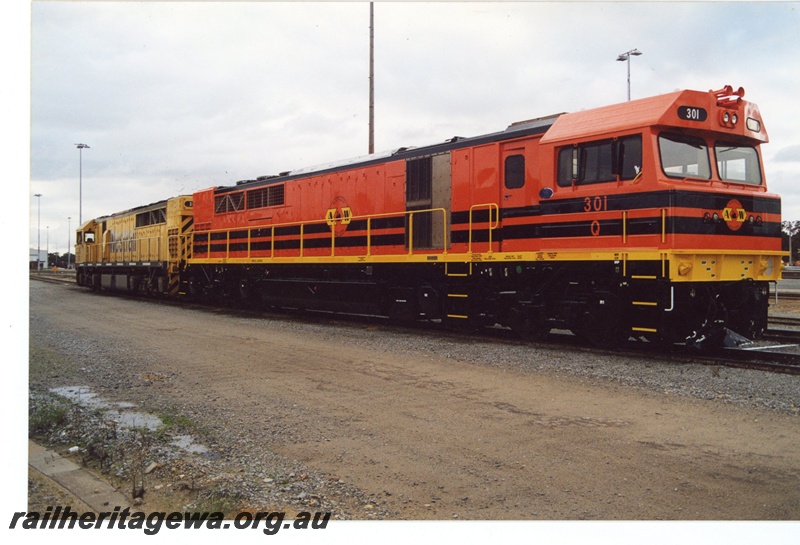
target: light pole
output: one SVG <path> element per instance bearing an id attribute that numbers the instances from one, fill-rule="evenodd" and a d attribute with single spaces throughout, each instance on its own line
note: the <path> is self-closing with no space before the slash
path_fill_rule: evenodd
<path id="1" fill-rule="evenodd" d="M 37 197 L 38 206 L 37 227 L 37 248 L 36 265 L 37 273 L 40 269 L 40 222 L 41 200 L 42 194 L 36 193 L 38 194 L 34 194 L 34 197 Z"/>
<path id="2" fill-rule="evenodd" d="M 368 146 L 368 153 L 373 155 L 374 151 L 374 11 L 373 2 L 370 2 L 370 37 L 369 60 L 369 123 Z"/>
<path id="3" fill-rule="evenodd" d="M 49 226 L 46 226 L 46 252 L 45 267 L 43 268 L 49 268 Z"/>
<path id="4" fill-rule="evenodd" d="M 77 143 L 79 144 L 75 144 L 79 150 L 79 225 L 82 224 L 82 150 L 85 148 L 90 149 L 90 146 L 82 143 Z"/>
<path id="5" fill-rule="evenodd" d="M 68 232 L 67 253 L 68 260 L 67 263 L 67 268 L 69 271 L 70 265 L 71 242 L 71 217 L 68 217 Z"/>
<path id="6" fill-rule="evenodd" d="M 630 56 L 639 56 L 643 54 L 637 49 L 635 48 L 624 53 L 620 54 L 616 60 L 623 62 L 627 62 L 627 97 L 629 102 L 631 99 L 630 69 Z"/>

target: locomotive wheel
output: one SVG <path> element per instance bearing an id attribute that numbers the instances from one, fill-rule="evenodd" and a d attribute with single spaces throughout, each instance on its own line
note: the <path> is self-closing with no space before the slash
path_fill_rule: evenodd
<path id="1" fill-rule="evenodd" d="M 627 340 L 630 337 L 628 329 L 623 326 L 618 318 L 610 315 L 596 316 L 591 312 L 585 311 L 579 319 L 579 325 L 573 332 L 579 337 L 593 346 L 604 348 L 613 348 L 618 346 Z"/>
<path id="2" fill-rule="evenodd" d="M 584 306 L 576 321 L 576 325 L 573 329 L 574 333 L 593 346 L 609 348 L 617 347 L 630 338 L 630 329 L 622 315 L 620 302 L 617 296 L 608 292 L 598 292 L 597 297 L 597 303 Z"/>
<path id="3" fill-rule="evenodd" d="M 764 299 L 762 294 L 756 288 L 751 288 L 750 290 L 743 293 L 733 302 L 728 304 L 728 314 L 727 327 L 739 334 L 751 339 L 756 339 L 761 337 L 767 329 L 768 325 L 767 303 Z"/>
<path id="4" fill-rule="evenodd" d="M 550 332 L 551 328 L 542 317 L 533 315 L 529 312 L 515 308 L 511 310 L 511 329 L 522 339 L 529 342 L 542 341 Z"/>

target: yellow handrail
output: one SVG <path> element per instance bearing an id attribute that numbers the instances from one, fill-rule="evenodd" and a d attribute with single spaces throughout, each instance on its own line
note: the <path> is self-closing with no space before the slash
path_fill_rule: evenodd
<path id="1" fill-rule="evenodd" d="M 349 218 L 351 223 L 357 220 L 366 220 L 367 239 L 365 256 L 370 257 L 372 253 L 372 220 L 388 217 L 400 217 L 407 216 L 409 220 L 408 227 L 409 255 L 413 254 L 414 250 L 413 243 L 413 233 L 414 215 L 421 213 L 442 213 L 442 235 L 443 245 L 442 254 L 447 254 L 448 229 L 447 210 L 443 208 L 433 208 L 421 210 L 391 212 L 371 215 L 353 216 Z M 300 227 L 299 250 L 299 257 L 305 257 L 305 242 L 306 226 L 325 223 L 330 226 L 331 246 L 330 257 L 336 257 L 336 249 L 335 245 L 336 235 L 335 227 L 339 224 L 330 224 L 328 219 L 311 221 L 291 222 L 270 225 L 270 258 L 275 258 L 275 228 L 292 227 Z M 207 248 L 206 252 L 210 254 L 212 234 L 225 233 L 225 259 L 230 258 L 231 251 L 230 246 L 230 236 L 232 231 L 238 231 L 242 229 L 218 229 L 193 233 L 195 237 L 200 236 L 205 239 Z M 247 227 L 247 258 L 252 257 L 253 230 L 263 229 L 263 227 Z M 497 226 L 496 220 L 492 230 Z"/>
<path id="2" fill-rule="evenodd" d="M 76 244 L 76 255 L 80 254 L 81 262 L 106 262 L 111 263 L 143 261 L 162 261 L 162 251 L 170 252 L 162 246 L 163 237 L 159 236 L 128 239 L 89 244 L 85 243 Z M 108 259 L 104 257 L 108 249 Z"/>
<path id="3" fill-rule="evenodd" d="M 468 249 L 469 253 L 472 253 L 473 237 L 473 211 L 477 208 L 487 207 L 489 212 L 488 241 L 488 253 L 492 254 L 492 231 L 498 227 L 499 221 L 499 206 L 495 203 L 485 203 L 481 204 L 471 205 L 469 212 L 469 222 Z M 492 212 L 496 211 L 493 222 Z"/>

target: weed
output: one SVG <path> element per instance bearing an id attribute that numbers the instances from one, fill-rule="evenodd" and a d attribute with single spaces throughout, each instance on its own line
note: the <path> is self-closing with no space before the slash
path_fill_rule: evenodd
<path id="1" fill-rule="evenodd" d="M 45 432 L 54 427 L 64 424 L 67 420 L 70 408 L 68 404 L 57 398 L 49 398 L 36 403 L 31 404 L 29 412 L 29 431 L 31 434 Z"/>
<path id="2" fill-rule="evenodd" d="M 175 431 L 188 432 L 193 432 L 197 430 L 198 426 L 193 420 L 183 415 L 176 414 L 174 411 L 165 411 L 158 414 L 158 416 L 162 422 L 162 428 L 166 431 L 171 432 Z"/>
<path id="3" fill-rule="evenodd" d="M 223 487 L 216 487 L 207 491 L 201 492 L 191 505 L 193 510 L 199 512 L 220 512 L 226 515 L 231 515 L 237 513 L 241 510 L 243 499 L 240 494 L 235 491 L 230 491 Z"/>

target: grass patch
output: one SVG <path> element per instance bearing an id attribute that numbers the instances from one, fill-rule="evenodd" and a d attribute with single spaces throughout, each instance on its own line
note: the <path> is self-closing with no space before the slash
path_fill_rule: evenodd
<path id="1" fill-rule="evenodd" d="M 231 516 L 241 511 L 243 499 L 240 494 L 234 491 L 229 491 L 222 487 L 218 487 L 201 493 L 191 504 L 193 510 L 197 512 L 220 512 L 226 515 Z"/>
<path id="2" fill-rule="evenodd" d="M 57 398 L 48 398 L 42 400 L 38 403 L 31 405 L 29 413 L 29 433 L 40 433 L 45 432 L 53 427 L 61 425 L 67 422 L 69 412 L 71 407 L 68 403 Z"/>
<path id="3" fill-rule="evenodd" d="M 157 414 L 162 423 L 160 431 L 171 432 L 185 432 L 190 433 L 198 431 L 198 424 L 188 417 L 178 414 L 173 411 L 164 411 Z"/>

